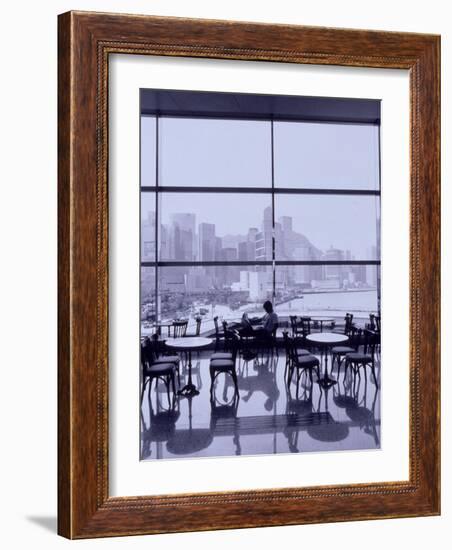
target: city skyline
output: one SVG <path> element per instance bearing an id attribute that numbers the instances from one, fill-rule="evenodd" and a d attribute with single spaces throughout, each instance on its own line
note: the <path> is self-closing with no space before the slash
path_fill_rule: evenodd
<path id="1" fill-rule="evenodd" d="M 324 261 L 378 260 L 378 239 L 368 245 L 364 257 L 358 257 L 350 248 L 342 248 L 335 245 L 334 238 L 330 237 L 330 245 L 322 249 L 316 247 L 308 236 L 293 229 L 293 216 L 282 216 L 273 224 L 271 207 L 266 207 L 262 214 L 262 222 L 257 226 L 249 226 L 246 232 L 228 233 L 221 236 L 217 234 L 217 224 L 204 221 L 197 223 L 196 214 L 192 212 L 177 212 L 170 214 L 171 223 L 160 223 L 159 238 L 160 255 L 158 260 L 191 261 L 197 262 L 210 261 L 272 261 L 272 239 L 274 234 L 275 242 L 275 259 L 281 261 Z M 147 261 L 155 261 L 155 210 L 150 210 L 142 219 L 142 260 Z M 375 226 L 379 225 L 378 217 Z"/>

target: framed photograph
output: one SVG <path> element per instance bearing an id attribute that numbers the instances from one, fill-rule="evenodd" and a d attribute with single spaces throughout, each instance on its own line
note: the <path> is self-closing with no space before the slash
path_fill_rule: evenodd
<path id="1" fill-rule="evenodd" d="M 68 11 L 59 17 L 59 350 L 59 534 L 79 538 L 431 515 L 440 514 L 440 306 L 439 36 Z"/>

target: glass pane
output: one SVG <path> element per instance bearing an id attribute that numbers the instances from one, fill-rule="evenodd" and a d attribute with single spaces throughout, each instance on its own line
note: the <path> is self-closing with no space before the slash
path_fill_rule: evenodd
<path id="1" fill-rule="evenodd" d="M 355 260 L 372 260 L 379 259 L 379 228 L 380 222 L 379 197 L 367 196 L 324 195 L 275 195 L 275 244 L 276 260 L 293 260 L 306 261 L 313 260 L 332 261 Z"/>
<path id="2" fill-rule="evenodd" d="M 155 215 L 155 193 L 147 192 L 142 192 L 141 195 L 141 261 L 155 261 L 156 257 L 155 242 L 156 242 L 155 235 L 156 224 Z"/>
<path id="3" fill-rule="evenodd" d="M 269 121 L 251 121 L 214 119 L 160 118 L 159 123 L 159 186 L 188 186 L 229 187 L 234 186 L 257 187 L 271 187 L 271 130 Z"/>
<path id="4" fill-rule="evenodd" d="M 155 299 L 155 292 L 156 288 L 155 283 L 155 267 L 143 267 L 141 270 L 141 310 L 140 314 L 141 326 L 141 336 L 146 336 L 154 333 L 155 311 L 156 302 Z"/>
<path id="5" fill-rule="evenodd" d="M 343 321 L 345 313 L 352 313 L 358 326 L 362 326 L 369 321 L 369 313 L 378 313 L 380 306 L 380 267 L 373 265 L 339 265 L 335 266 L 276 266 L 276 293 L 277 313 L 283 318 L 287 318 L 291 315 L 308 316 L 324 316 L 332 319 L 336 324 Z"/>
<path id="6" fill-rule="evenodd" d="M 271 298 L 273 283 L 271 268 L 266 266 L 231 266 L 224 265 L 215 267 L 207 266 L 185 267 L 158 267 L 159 302 L 160 320 L 165 321 L 181 318 L 188 319 L 189 323 L 188 329 L 195 328 L 195 320 L 198 315 L 202 317 L 201 332 L 207 332 L 214 329 L 213 317 L 218 316 L 220 320 L 239 320 L 244 312 L 263 315 L 262 304 L 265 300 Z"/>
<path id="7" fill-rule="evenodd" d="M 143 116 L 141 118 L 141 149 L 140 153 L 141 163 L 141 186 L 155 186 L 156 166 L 156 126 L 155 117 Z"/>
<path id="8" fill-rule="evenodd" d="M 159 216 L 160 220 L 159 239 L 159 260 L 184 261 L 263 261 L 272 259 L 272 223 L 271 196 L 266 194 L 190 193 L 159 193 Z"/>
<path id="9" fill-rule="evenodd" d="M 275 186 L 290 188 L 368 189 L 379 190 L 379 157 L 378 126 L 370 125 L 291 122 L 274 122 Z"/>

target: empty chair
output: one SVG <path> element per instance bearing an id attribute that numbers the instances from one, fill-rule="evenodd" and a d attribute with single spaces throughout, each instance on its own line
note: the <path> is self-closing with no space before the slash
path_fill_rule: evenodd
<path id="1" fill-rule="evenodd" d="M 171 353 L 159 355 L 158 352 L 157 340 L 153 339 L 145 338 L 141 348 L 142 359 L 144 358 L 148 365 L 153 365 L 170 363 L 174 364 L 178 378 L 178 383 L 180 386 L 180 359 L 178 355 Z"/>
<path id="2" fill-rule="evenodd" d="M 296 370 L 297 376 L 297 385 L 298 385 L 302 372 L 305 371 L 308 375 L 312 383 L 312 372 L 315 371 L 317 375 L 318 379 L 320 379 L 320 363 L 317 357 L 316 357 L 308 352 L 307 355 L 304 350 L 299 354 L 297 350 L 296 343 L 293 338 L 288 338 L 287 343 L 289 356 L 289 360 L 287 378 L 287 384 L 290 385 L 294 371 Z"/>
<path id="3" fill-rule="evenodd" d="M 232 360 L 233 354 L 233 348 L 238 348 L 237 339 L 238 337 L 234 331 L 228 329 L 227 321 L 223 321 L 224 335 L 224 351 L 216 351 L 211 355 L 210 360 L 221 360 L 223 359 Z"/>
<path id="4" fill-rule="evenodd" d="M 291 329 L 292 331 L 292 337 L 296 338 L 299 337 L 303 337 L 303 333 L 301 325 L 298 323 L 297 316 L 295 315 L 290 315 L 289 317 Z"/>
<path id="5" fill-rule="evenodd" d="M 350 332 L 355 328 L 353 322 L 353 314 L 347 312 L 344 318 L 345 325 L 344 328 L 344 334 L 349 335 Z"/>
<path id="6" fill-rule="evenodd" d="M 335 346 L 331 349 L 332 360 L 331 363 L 331 369 L 333 369 L 335 364 L 337 364 L 337 375 L 339 379 L 340 369 L 344 359 L 347 354 L 357 352 L 359 344 L 361 331 L 352 326 L 347 334 L 349 338 L 349 345 Z"/>
<path id="7" fill-rule="evenodd" d="M 296 341 L 290 340 L 289 336 L 287 331 L 283 331 L 283 338 L 285 350 L 286 358 L 285 364 L 284 377 L 286 378 L 292 359 L 292 354 L 294 350 L 293 348 L 295 347 L 295 351 L 297 355 L 301 356 L 306 355 L 310 355 L 310 351 L 306 349 L 296 347 Z"/>
<path id="8" fill-rule="evenodd" d="M 346 313 L 344 317 L 344 322 L 343 326 L 342 323 L 332 332 L 348 335 L 352 328 L 356 328 L 354 323 L 353 322 L 353 314 L 349 313 Z"/>
<path id="9" fill-rule="evenodd" d="M 226 375 L 230 375 L 233 381 L 236 395 L 239 395 L 236 368 L 236 362 L 238 347 L 238 336 L 230 330 L 227 335 L 231 349 L 231 357 L 222 359 L 217 358 L 210 360 L 209 369 L 211 381 L 210 392 L 211 400 L 214 400 L 214 384 L 217 377 L 222 373 Z"/>
<path id="10" fill-rule="evenodd" d="M 364 350 L 362 354 L 358 351 L 346 354 L 345 359 L 345 364 L 344 381 L 346 376 L 348 368 L 350 367 L 354 374 L 359 374 L 360 368 L 363 368 L 366 373 L 366 367 L 370 367 L 376 387 L 378 388 L 378 384 L 375 372 L 375 350 L 377 343 L 377 337 L 370 331 L 364 329 Z"/>
<path id="11" fill-rule="evenodd" d="M 311 333 L 311 325 L 312 321 L 310 317 L 302 316 L 300 318 L 300 326 L 302 333 L 304 339 L 305 337 Z"/>
<path id="12" fill-rule="evenodd" d="M 170 336 L 174 338 L 181 338 L 186 336 L 187 328 L 188 324 L 188 320 L 177 320 L 172 323 L 170 332 Z"/>
<path id="13" fill-rule="evenodd" d="M 153 380 L 156 379 L 156 387 L 160 378 L 164 382 L 166 386 L 169 404 L 171 404 L 170 397 L 170 383 L 173 393 L 173 397 L 176 393 L 176 387 L 175 382 L 176 372 L 176 365 L 172 362 L 164 362 L 154 363 L 149 361 L 149 354 L 144 350 L 144 346 L 142 346 L 141 351 L 142 379 L 142 385 L 141 399 L 142 401 L 147 384 L 149 383 L 149 392 L 150 392 Z"/>
<path id="14" fill-rule="evenodd" d="M 215 329 L 215 352 L 216 352 L 220 349 L 222 341 L 223 341 L 223 335 L 219 325 L 218 316 L 216 316 L 213 318 Z"/>

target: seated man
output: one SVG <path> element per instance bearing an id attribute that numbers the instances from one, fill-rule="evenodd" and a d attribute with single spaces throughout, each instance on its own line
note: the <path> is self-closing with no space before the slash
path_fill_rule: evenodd
<path id="1" fill-rule="evenodd" d="M 270 301 L 266 301 L 263 305 L 263 307 L 266 312 L 262 319 L 261 324 L 259 328 L 254 329 L 254 333 L 258 336 L 266 338 L 271 336 L 278 326 L 278 315 L 274 312 L 272 303 Z"/>

